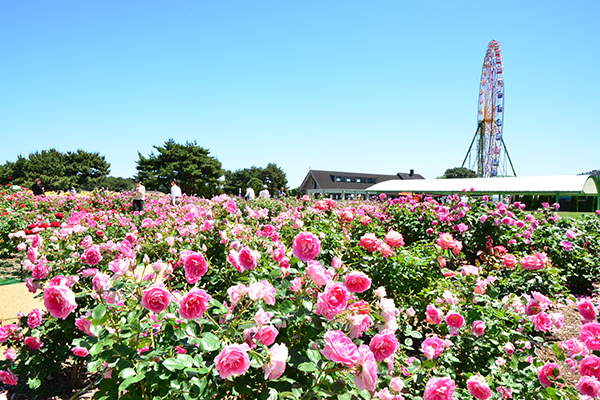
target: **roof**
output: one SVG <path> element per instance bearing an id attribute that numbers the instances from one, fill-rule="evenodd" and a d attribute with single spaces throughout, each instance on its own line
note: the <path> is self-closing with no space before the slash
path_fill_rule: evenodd
<path id="1" fill-rule="evenodd" d="M 449 194 L 460 193 L 464 189 L 475 194 L 550 194 L 573 195 L 598 195 L 599 190 L 594 178 L 589 175 L 577 175 L 575 176 L 552 176 L 530 177 L 505 177 L 483 178 L 413 180 L 407 181 L 397 180 L 378 183 L 366 189 L 370 192 L 406 192 L 440 194 Z"/>
<path id="2" fill-rule="evenodd" d="M 315 189 L 318 190 L 359 190 L 363 191 L 367 188 L 378 183 L 392 180 L 397 181 L 403 179 L 424 179 L 421 175 L 417 174 L 400 173 L 393 175 L 351 172 L 316 170 L 310 169 L 300 186 L 301 190 Z M 316 182 L 316 188 L 313 186 Z"/>

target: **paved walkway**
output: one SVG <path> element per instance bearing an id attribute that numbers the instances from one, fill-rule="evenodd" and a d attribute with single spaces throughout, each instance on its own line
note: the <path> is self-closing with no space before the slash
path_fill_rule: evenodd
<path id="1" fill-rule="evenodd" d="M 42 297 L 34 298 L 34 295 L 28 291 L 25 283 L 17 283 L 15 284 L 4 285 L 0 286 L 0 320 L 2 324 L 15 323 L 19 312 L 28 313 L 35 308 L 45 310 Z"/>

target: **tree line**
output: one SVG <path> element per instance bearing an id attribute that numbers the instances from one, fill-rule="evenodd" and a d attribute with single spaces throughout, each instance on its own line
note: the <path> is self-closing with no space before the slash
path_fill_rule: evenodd
<path id="1" fill-rule="evenodd" d="M 287 178 L 285 172 L 274 163 L 269 163 L 265 168 L 253 166 L 233 171 L 224 170 L 220 161 L 210 154 L 209 150 L 200 146 L 194 141 L 181 144 L 169 139 L 161 146 L 153 146 L 155 151 L 146 156 L 139 153 L 136 167 L 137 173 L 135 177 L 127 178 L 110 176 L 110 165 L 100 153 L 81 150 L 63 153 L 53 149 L 35 152 L 26 157 L 19 155 L 14 163 L 9 161 L 0 166 L 0 182 L 4 185 L 9 184 L 30 187 L 36 178 L 40 178 L 46 191 L 66 191 L 72 188 L 79 190 L 91 190 L 103 188 L 116 191 L 129 190 L 133 184 L 132 179 L 136 178 L 142 181 L 147 190 L 169 192 L 171 179 L 179 182 L 184 193 L 208 198 L 221 193 L 234 195 L 243 194 L 248 184 L 257 192 L 266 184 L 272 196 L 282 187 L 287 189 Z"/>

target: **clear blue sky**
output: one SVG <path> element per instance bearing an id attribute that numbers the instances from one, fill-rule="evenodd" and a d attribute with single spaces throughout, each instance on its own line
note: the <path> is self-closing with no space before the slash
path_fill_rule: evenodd
<path id="1" fill-rule="evenodd" d="M 275 162 L 286 172 L 291 187 L 299 186 L 309 168 L 357 172 L 392 173 L 414 170 L 428 178 L 440 177 L 446 169 L 461 165 L 476 128 L 478 92 L 483 59 L 490 40 L 498 40 L 503 51 L 505 83 L 504 138 L 518 176 L 570 175 L 600 168 L 599 146 L 600 42 L 600 1 L 389 1 L 385 0 L 301 1 L 148 1 L 3 1 L 0 5 L 0 135 L 0 164 L 51 147 L 63 152 L 80 149 L 105 155 L 114 176 L 133 177 L 139 152 L 146 156 L 170 138 L 180 143 L 194 140 L 222 162 L 224 169 L 233 170 Z"/>

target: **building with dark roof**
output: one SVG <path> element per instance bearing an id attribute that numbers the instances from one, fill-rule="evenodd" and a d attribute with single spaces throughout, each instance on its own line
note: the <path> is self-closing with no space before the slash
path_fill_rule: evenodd
<path id="1" fill-rule="evenodd" d="M 314 170 L 310 169 L 299 188 L 300 192 L 306 194 L 320 194 L 327 198 L 340 199 L 365 198 L 367 188 L 382 182 L 392 180 L 401 180 L 424 179 L 422 175 L 416 174 L 411 169 L 409 173 L 398 173 L 394 175 L 334 171 Z"/>

